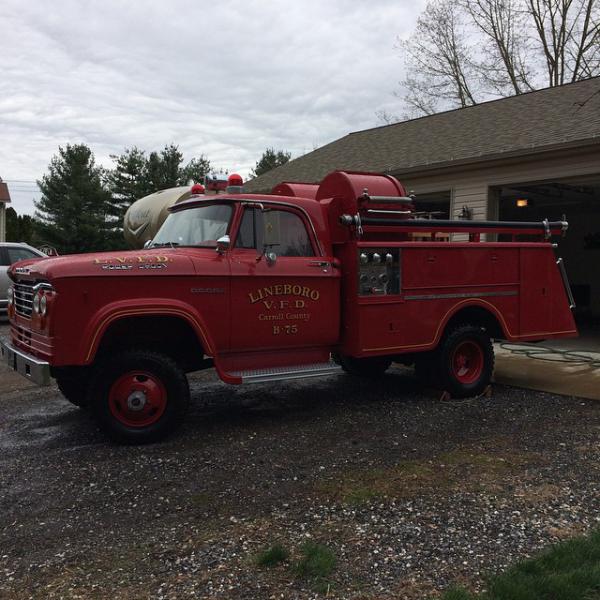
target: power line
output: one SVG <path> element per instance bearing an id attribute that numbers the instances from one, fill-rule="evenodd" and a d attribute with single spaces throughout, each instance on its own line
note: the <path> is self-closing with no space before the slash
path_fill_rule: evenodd
<path id="1" fill-rule="evenodd" d="M 3 182 L 8 183 L 32 183 L 37 185 L 37 181 L 33 180 L 18 180 L 2 179 Z"/>

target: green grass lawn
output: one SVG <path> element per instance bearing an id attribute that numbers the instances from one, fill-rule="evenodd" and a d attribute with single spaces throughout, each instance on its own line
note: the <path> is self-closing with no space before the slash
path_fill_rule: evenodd
<path id="1" fill-rule="evenodd" d="M 580 537 L 558 544 L 530 559 L 519 563 L 505 572 L 490 579 L 486 587 L 489 591 L 479 594 L 472 594 L 461 588 L 450 589 L 442 596 L 443 600 L 600 600 L 600 529 L 587 536 Z"/>

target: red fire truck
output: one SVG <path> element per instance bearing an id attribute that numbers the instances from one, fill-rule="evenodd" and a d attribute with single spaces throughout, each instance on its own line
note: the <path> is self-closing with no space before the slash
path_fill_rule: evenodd
<path id="1" fill-rule="evenodd" d="M 89 407 L 106 433 L 122 442 L 158 441 L 182 419 L 190 398 L 186 372 L 213 367 L 225 383 L 238 384 L 327 376 L 341 369 L 353 375 L 374 377 L 383 373 L 393 362 L 415 365 L 418 375 L 456 397 L 478 395 L 489 385 L 494 363 L 492 340 L 531 341 L 576 335 L 570 292 L 561 260 L 555 258 L 553 241 L 567 230 L 566 221 L 538 223 L 434 220 L 420 217 L 402 185 L 391 176 L 367 173 L 333 172 L 319 184 L 280 183 L 270 195 L 231 194 L 194 196 L 171 207 L 169 217 L 144 250 L 77 255 L 18 263 L 9 270 L 13 285 L 9 294 L 10 337 L 1 347 L 10 367 L 42 385 L 54 378 L 65 397 L 76 405 Z"/>

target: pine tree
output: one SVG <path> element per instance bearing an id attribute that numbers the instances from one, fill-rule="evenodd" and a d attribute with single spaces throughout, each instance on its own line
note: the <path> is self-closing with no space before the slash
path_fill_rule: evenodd
<path id="1" fill-rule="evenodd" d="M 180 182 L 180 166 L 183 160 L 183 154 L 179 151 L 178 146 L 171 144 L 163 148 L 160 153 L 156 152 L 151 152 L 147 160 L 147 173 L 148 179 L 153 191 L 176 187 Z"/>
<path id="2" fill-rule="evenodd" d="M 125 213 L 131 204 L 141 198 L 162 189 L 178 186 L 186 186 L 191 179 L 195 182 L 202 182 L 206 173 L 210 171 L 210 161 L 202 155 L 198 158 L 192 158 L 186 165 L 182 166 L 183 156 L 176 145 L 165 146 L 161 152 L 152 152 L 148 155 L 142 150 L 136 147 L 128 148 L 120 155 L 110 155 L 114 163 L 114 169 L 107 171 L 106 182 L 111 193 L 109 217 L 115 229 L 121 231 Z"/>
<path id="3" fill-rule="evenodd" d="M 11 242 L 23 242 L 31 244 L 35 244 L 33 226 L 33 218 L 29 215 L 18 215 L 14 208 L 8 207 L 6 210 L 6 241 Z"/>
<path id="4" fill-rule="evenodd" d="M 53 157 L 48 167 L 48 171 L 37 184 L 43 193 L 40 201 L 36 203 L 35 225 L 37 237 L 42 241 L 56 248 L 62 254 L 93 251 L 111 248 L 114 243 L 114 237 L 107 214 L 110 210 L 109 202 L 110 194 L 103 186 L 104 173 L 101 167 L 96 166 L 94 156 L 90 148 L 83 144 L 77 144 L 59 148 L 58 154 Z"/>
<path id="5" fill-rule="evenodd" d="M 126 210 L 135 201 L 155 191 L 150 183 L 147 171 L 147 158 L 144 152 L 136 147 L 126 148 L 122 155 L 110 155 L 115 164 L 113 169 L 107 172 L 107 184 L 111 193 L 110 204 L 110 217 L 116 227 L 121 227 Z"/>
<path id="6" fill-rule="evenodd" d="M 195 183 L 203 183 L 205 175 L 207 175 L 210 171 L 210 161 L 202 155 L 200 157 L 191 159 L 186 166 L 180 169 L 179 181 L 180 185 L 187 185 L 191 180 Z"/>
<path id="7" fill-rule="evenodd" d="M 254 178 L 259 176 L 277 167 L 287 163 L 291 157 L 291 153 L 286 151 L 281 150 L 276 152 L 273 148 L 267 148 L 260 159 L 256 164 L 250 175 Z"/>

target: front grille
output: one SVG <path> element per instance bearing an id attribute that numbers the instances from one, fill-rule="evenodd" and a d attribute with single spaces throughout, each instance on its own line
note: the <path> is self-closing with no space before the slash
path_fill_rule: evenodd
<path id="1" fill-rule="evenodd" d="M 34 283 L 13 283 L 14 295 L 14 303 L 16 312 L 21 315 L 27 317 L 31 317 L 32 311 L 34 292 Z"/>

